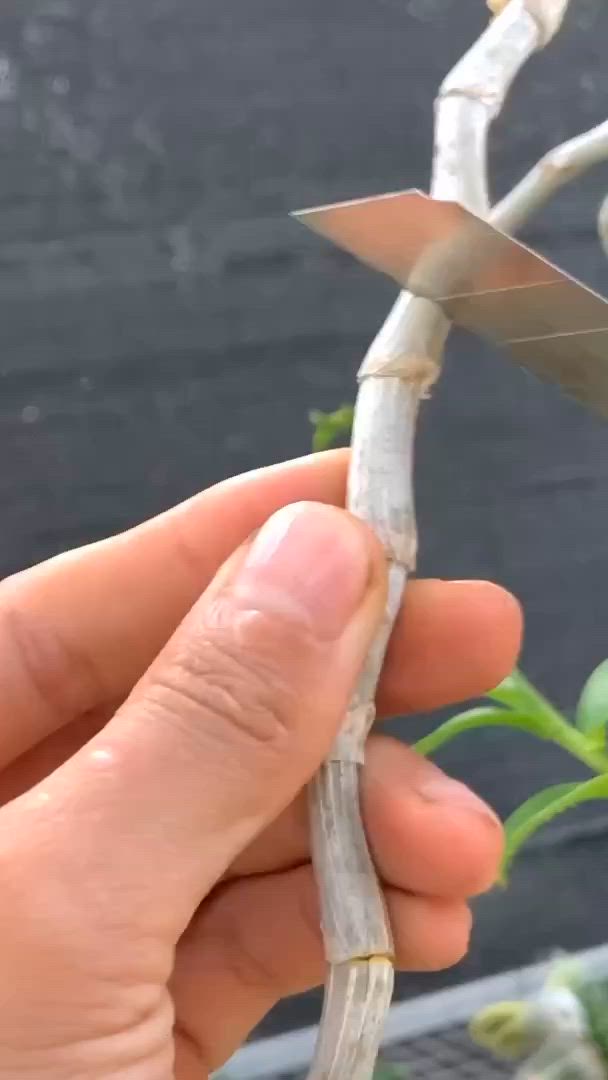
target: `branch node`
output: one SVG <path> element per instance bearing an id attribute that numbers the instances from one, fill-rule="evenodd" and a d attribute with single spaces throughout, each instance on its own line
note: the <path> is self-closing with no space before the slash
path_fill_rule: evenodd
<path id="1" fill-rule="evenodd" d="M 440 365 L 430 357 L 407 353 L 384 356 L 373 352 L 369 352 L 359 370 L 358 377 L 359 382 L 369 378 L 380 378 L 395 377 L 409 383 L 418 385 L 421 397 L 427 397 L 432 386 L 436 381 L 440 373 Z"/>

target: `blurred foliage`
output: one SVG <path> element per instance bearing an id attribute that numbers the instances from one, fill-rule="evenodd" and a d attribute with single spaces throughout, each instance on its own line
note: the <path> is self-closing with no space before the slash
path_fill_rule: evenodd
<path id="1" fill-rule="evenodd" d="M 342 405 L 332 413 L 324 413 L 318 410 L 312 410 L 308 416 L 313 427 L 313 450 L 317 452 L 324 451 L 339 442 L 350 438 L 354 416 L 354 407 L 350 405 Z"/>
<path id="2" fill-rule="evenodd" d="M 585 764 L 595 775 L 590 779 L 577 782 L 556 784 L 534 794 L 510 815 L 505 824 L 506 840 L 501 879 L 505 884 L 514 858 L 522 846 L 542 827 L 564 812 L 588 801 L 608 799 L 608 755 L 605 751 L 606 733 L 608 722 L 608 663 L 603 661 L 589 677 L 580 696 L 574 723 L 560 712 L 517 670 L 487 696 L 493 704 L 468 710 L 447 720 L 417 744 L 416 749 L 426 756 L 461 734 L 478 729 L 497 726 L 518 728 L 539 739 L 552 742 Z"/>

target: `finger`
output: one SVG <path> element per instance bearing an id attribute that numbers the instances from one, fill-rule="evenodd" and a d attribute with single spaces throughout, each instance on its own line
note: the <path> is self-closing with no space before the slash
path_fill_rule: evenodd
<path id="1" fill-rule="evenodd" d="M 405 712 L 430 710 L 481 695 L 496 686 L 514 669 L 521 646 L 523 622 L 520 604 L 508 591 L 490 582 L 422 580 L 410 583 L 390 644 L 378 693 L 378 710 L 381 715 L 395 715 Z"/>
<path id="2" fill-rule="evenodd" d="M 485 891 L 496 883 L 503 847 L 502 826 L 492 810 L 464 785 L 450 778 L 434 765 L 397 740 L 374 735 L 368 741 L 362 777 L 362 805 L 366 830 L 377 867 L 384 881 L 400 890 L 439 897 L 467 898 Z M 310 859 L 310 838 L 306 797 L 301 797 L 238 857 L 229 872 L 231 877 L 274 872 L 298 866 Z"/>
<path id="3" fill-rule="evenodd" d="M 181 1073 L 177 1067 L 177 1080 L 189 1080 L 199 1074 L 202 1068 L 217 1069 L 238 1047 L 257 1023 L 280 998 L 300 993 L 321 983 L 326 971 L 319 928 L 317 892 L 309 866 L 276 875 L 236 882 L 223 887 L 204 904 L 178 947 L 172 988 L 175 1004 Z M 400 970 L 435 971 L 456 964 L 468 950 L 471 916 L 466 903 L 411 895 L 392 889 L 385 890 L 395 943 L 396 961 Z M 199 1073 L 187 1071 L 197 1060 Z"/>
<path id="4" fill-rule="evenodd" d="M 366 828 L 375 861 L 384 879 L 395 887 L 422 894 L 450 897 L 470 897 L 485 891 L 495 883 L 503 847 L 502 829 L 492 811 L 464 787 L 452 781 L 432 764 L 398 741 L 383 736 L 372 736 L 367 742 L 365 766 L 362 771 L 362 800 Z M 302 794 L 238 857 L 228 871 L 229 878 L 275 872 L 300 865 L 310 859 L 310 837 L 306 797 Z M 26 777 L 21 768 L 10 770 L 0 782 L 3 799 L 14 798 L 25 789 L 15 790 L 15 779 L 29 788 L 38 778 Z M 64 731 L 79 740 L 92 737 L 91 723 L 96 718 L 84 718 L 83 722 Z M 41 753 L 41 762 L 46 774 L 60 763 Z M 72 753 L 79 749 L 64 738 L 59 750 Z M 6 779 L 14 781 L 12 790 Z"/>
<path id="5" fill-rule="evenodd" d="M 0 768 L 68 722 L 104 702 L 122 700 L 141 676 L 227 557 L 278 508 L 295 501 L 311 501 L 344 505 L 347 453 L 335 451 L 252 472 L 217 485 L 170 511 L 120 536 L 65 554 L 0 583 L 0 651 L 3 657 Z"/>
<path id="6" fill-rule="evenodd" d="M 513 596 L 500 587 L 488 582 L 421 581 L 410 582 L 392 639 L 379 687 L 378 710 L 380 716 L 434 708 L 480 695 L 500 682 L 515 666 L 522 636 L 521 607 Z M 109 713 L 98 707 L 77 730 L 52 732 L 42 743 L 24 754 L 0 775 L 0 804 L 22 792 L 44 777 L 82 744 L 81 733 L 86 732 L 88 738 L 106 722 Z M 49 707 L 54 695 L 38 695 L 38 702 L 48 711 L 41 717 L 28 690 L 21 699 L 33 710 L 23 717 L 13 696 L 11 716 L 22 718 L 22 732 L 12 734 L 10 722 L 0 737 L 0 762 L 8 740 L 20 739 L 32 720 L 40 735 L 43 724 L 64 722 Z M 56 650 L 30 641 L 23 621 L 21 641 L 29 658 L 21 672 L 36 673 L 33 682 L 39 687 L 49 682 L 41 673 L 46 663 L 56 663 Z M 71 669 L 59 662 L 54 682 L 56 688 L 62 678 L 69 694 L 77 683 L 82 656 Z M 124 641 L 123 655 L 133 658 L 137 653 L 137 638 L 132 652 Z M 122 696 L 114 687 L 116 697 L 124 697 L 132 687 L 125 685 Z M 132 673 L 132 683 L 143 673 L 138 669 Z M 120 629 L 116 627 L 116 639 L 120 640 Z M 147 592 L 156 596 L 155 587 Z"/>
<path id="7" fill-rule="evenodd" d="M 17 798 L 32 788 L 46 778 L 79 750 L 98 733 L 108 720 L 106 710 L 93 710 L 55 732 L 0 771 L 0 807 Z"/>
<path id="8" fill-rule="evenodd" d="M 53 834 L 54 875 L 82 900 L 102 874 L 107 896 L 94 896 L 98 917 L 114 920 L 115 895 L 126 895 L 139 932 L 169 937 L 184 928 L 198 903 L 247 843 L 286 807 L 309 779 L 331 746 L 385 603 L 386 573 L 382 550 L 368 529 L 343 511 L 315 504 L 299 504 L 275 514 L 246 550 L 233 559 L 199 601 L 122 708 L 99 735 L 46 781 L 37 827 Z M 41 792 L 34 788 L 29 802 L 36 806 Z"/>

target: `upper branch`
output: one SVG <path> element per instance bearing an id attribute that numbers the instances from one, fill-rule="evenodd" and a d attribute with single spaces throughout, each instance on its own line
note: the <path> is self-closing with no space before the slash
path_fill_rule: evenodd
<path id="1" fill-rule="evenodd" d="M 514 79 L 525 62 L 546 40 L 549 24 L 542 23 L 530 10 L 531 0 L 509 0 L 501 14 L 493 20 L 480 37 L 450 72 L 440 87 L 435 105 L 435 124 L 434 157 L 431 190 L 434 197 L 459 202 L 483 216 L 489 212 L 486 150 L 489 127 L 501 110 Z"/>
<path id="2" fill-rule="evenodd" d="M 523 0 L 523 5 L 532 17 L 537 21 L 541 34 L 540 47 L 545 47 L 560 28 L 570 0 Z M 487 5 L 496 16 L 502 13 L 509 3 L 513 3 L 513 0 L 487 0 Z"/>
<path id="3" fill-rule="evenodd" d="M 434 153 L 431 193 L 436 198 L 458 201 L 477 214 L 487 216 L 489 209 L 486 144 L 490 125 L 501 108 L 515 76 L 532 54 L 544 45 L 558 28 L 568 0 L 508 0 L 507 4 L 444 80 L 436 99 Z M 388 372 L 396 361 L 402 370 L 405 358 L 417 369 L 423 364 L 427 388 L 439 375 L 442 354 L 450 323 L 437 305 L 403 290 L 369 349 L 361 370 L 361 376 L 380 370 Z"/>
<path id="4" fill-rule="evenodd" d="M 608 119 L 602 123 L 549 151 L 493 209 L 491 222 L 505 232 L 514 232 L 559 189 L 594 165 L 608 158 Z"/>

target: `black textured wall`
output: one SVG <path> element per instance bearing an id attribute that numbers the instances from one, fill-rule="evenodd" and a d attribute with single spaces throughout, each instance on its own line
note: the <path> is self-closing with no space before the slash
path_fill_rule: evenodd
<path id="1" fill-rule="evenodd" d="M 285 212 L 302 205 L 427 183 L 433 99 L 437 83 L 482 26 L 487 15 L 480 0 L 217 0 L 5 0 L 0 10 L 0 476 L 0 571 L 6 573 L 70 546 L 128 526 L 227 474 L 304 452 L 308 446 L 307 409 L 337 405 L 352 395 L 354 373 L 362 352 L 393 299 L 393 289 L 298 229 Z M 528 625 L 524 662 L 530 674 L 565 706 L 571 706 L 584 675 L 608 653 L 608 429 L 464 335 L 453 335 L 444 379 L 422 418 L 418 473 L 422 572 L 443 576 L 491 576 L 513 588 L 525 603 Z M 526 962 L 539 947 L 588 944 L 603 938 L 608 885 L 605 865 L 607 816 L 599 806 L 576 846 L 551 845 L 524 860 L 508 894 L 483 901 L 472 959 L 449 979 Z M 526 69 L 495 132 L 491 157 L 498 194 L 548 147 L 607 116 L 606 61 L 608 13 L 604 0 L 575 0 L 561 37 Z M 546 748 L 495 733 L 455 744 L 443 760 L 506 810 L 537 786 L 572 775 L 572 766 Z M 526 234 L 543 252 L 596 287 L 608 291 L 608 268 L 593 229 L 598 203 L 608 187 L 608 165 L 561 195 Z M 312 1019 L 310 1001 L 279 1009 L 270 1026 Z M 440 979 L 402 980 L 402 993 L 437 985 Z"/>

